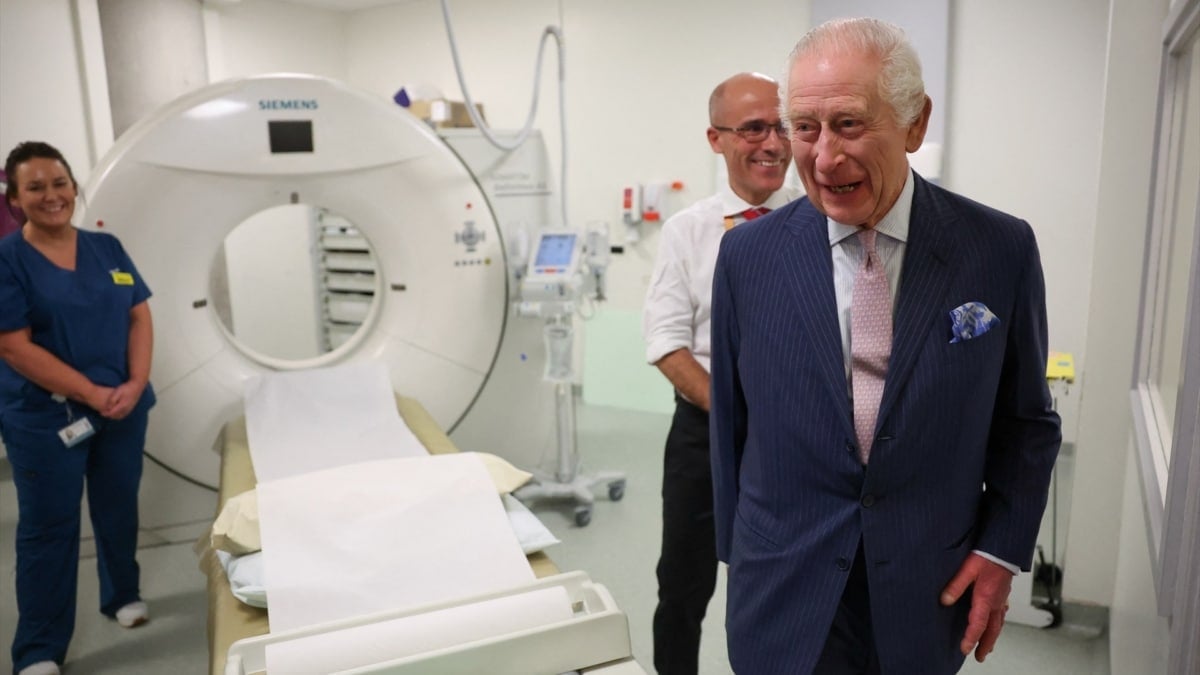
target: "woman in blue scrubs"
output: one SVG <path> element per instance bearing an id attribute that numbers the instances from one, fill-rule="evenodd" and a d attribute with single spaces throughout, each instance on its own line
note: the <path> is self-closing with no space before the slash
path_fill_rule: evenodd
<path id="1" fill-rule="evenodd" d="M 28 217 L 22 228 L 0 240 L 0 428 L 17 491 L 19 512 L 16 547 L 16 590 L 19 620 L 12 648 L 13 668 L 22 675 L 54 675 L 64 660 L 74 626 L 80 538 L 80 504 L 85 483 L 96 543 L 102 613 L 131 628 L 148 620 L 148 609 L 139 594 L 139 568 L 135 558 L 138 523 L 137 500 L 148 411 L 156 400 L 149 381 L 153 334 L 148 299 L 150 292 L 117 239 L 109 234 L 75 229 L 71 224 L 78 186 L 61 152 L 44 143 L 26 142 L 13 149 L 4 166 L 8 179 L 6 199 Z"/>

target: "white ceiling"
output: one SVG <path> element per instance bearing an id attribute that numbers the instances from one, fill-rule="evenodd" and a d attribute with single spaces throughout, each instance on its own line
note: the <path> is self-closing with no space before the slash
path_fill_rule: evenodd
<path id="1" fill-rule="evenodd" d="M 393 4 L 412 0 L 282 0 L 282 1 L 330 10 L 341 11 L 353 11 Z"/>
<path id="2" fill-rule="evenodd" d="M 284 2 L 328 10 L 348 12 L 413 1 L 414 0 L 278 0 Z M 239 4 L 242 0 L 202 0 L 206 4 L 218 6 Z"/>

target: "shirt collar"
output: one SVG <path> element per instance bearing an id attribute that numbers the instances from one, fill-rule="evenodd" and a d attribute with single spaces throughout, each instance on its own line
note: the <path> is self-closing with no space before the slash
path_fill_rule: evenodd
<path id="1" fill-rule="evenodd" d="M 718 191 L 723 216 L 730 217 L 738 217 L 748 209 L 761 206 L 774 210 L 787 204 L 792 199 L 788 189 L 785 185 L 772 194 L 767 201 L 761 204 L 750 204 L 737 195 L 726 181 Z"/>
<path id="2" fill-rule="evenodd" d="M 906 243 L 909 227 L 914 191 L 914 181 L 911 168 L 904 186 L 894 205 L 874 228 L 878 232 L 898 241 Z M 845 239 L 856 234 L 861 228 L 856 225 L 846 225 L 827 218 L 828 235 L 831 248 Z"/>

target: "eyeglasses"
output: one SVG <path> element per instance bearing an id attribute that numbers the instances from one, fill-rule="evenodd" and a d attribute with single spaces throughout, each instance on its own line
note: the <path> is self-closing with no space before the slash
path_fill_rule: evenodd
<path id="1" fill-rule="evenodd" d="M 760 120 L 748 122 L 742 126 L 735 128 L 713 125 L 713 128 L 719 131 L 736 133 L 745 141 L 753 143 L 765 141 L 768 137 L 771 131 L 774 131 L 780 140 L 786 142 L 788 138 L 788 130 L 782 121 L 772 125 Z"/>

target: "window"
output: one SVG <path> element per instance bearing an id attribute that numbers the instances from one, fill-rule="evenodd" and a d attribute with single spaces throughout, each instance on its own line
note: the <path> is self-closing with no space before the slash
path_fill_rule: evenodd
<path id="1" fill-rule="evenodd" d="M 1191 636 L 1200 635 L 1200 615 L 1189 600 L 1200 594 L 1195 570 L 1200 569 L 1200 517 L 1195 508 L 1200 491 L 1200 322 L 1200 0 L 1176 0 L 1165 21 L 1157 133 L 1139 323 L 1139 338 L 1132 397 L 1135 424 L 1134 441 L 1141 471 L 1160 614 L 1171 619 L 1172 636 L 1169 672 L 1192 672 L 1200 662 L 1200 651 Z"/>

